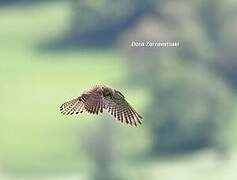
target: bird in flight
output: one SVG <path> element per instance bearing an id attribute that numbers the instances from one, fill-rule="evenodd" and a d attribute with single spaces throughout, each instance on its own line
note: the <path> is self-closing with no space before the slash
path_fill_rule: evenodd
<path id="1" fill-rule="evenodd" d="M 103 113 L 103 110 L 105 110 L 112 115 L 118 120 L 123 123 L 124 122 L 128 124 L 134 126 L 132 125 L 138 126 L 136 125 L 141 124 L 141 120 L 142 118 L 135 110 L 125 99 L 124 95 L 122 93 L 115 89 L 106 85 L 96 85 L 89 89 L 84 91 L 80 96 L 67 102 L 63 103 L 60 107 L 60 111 L 64 114 L 69 115 L 81 113 L 84 111 L 86 111 L 90 113 L 95 114 Z"/>

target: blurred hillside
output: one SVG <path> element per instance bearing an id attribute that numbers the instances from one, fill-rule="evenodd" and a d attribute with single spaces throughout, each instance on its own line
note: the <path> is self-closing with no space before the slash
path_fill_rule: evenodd
<path id="1" fill-rule="evenodd" d="M 108 1 L 83 1 L 79 0 L 61 1 L 47 0 L 41 1 L 33 0 L 7 1 L 1 0 L 0 5 L 0 100 L 0 117 L 1 121 L 0 132 L 0 179 L 7 180 L 31 179 L 54 180 L 94 179 L 98 180 L 155 179 L 167 180 L 174 179 L 224 179 L 233 180 L 237 178 L 235 171 L 237 164 L 236 154 L 237 122 L 236 98 L 237 76 L 236 29 L 237 5 L 236 1 L 201 1 L 169 0 L 164 2 L 151 0 L 134 0 L 114 2 Z M 127 99 L 144 118 L 142 126 L 136 128 L 130 127 L 115 120 L 108 115 L 93 116 L 86 114 L 68 117 L 60 115 L 58 108 L 63 102 L 78 96 L 83 89 L 99 83 L 104 83 L 121 90 Z M 149 41 L 161 42 L 174 41 L 180 42 L 178 47 L 131 47 L 131 41 Z"/>

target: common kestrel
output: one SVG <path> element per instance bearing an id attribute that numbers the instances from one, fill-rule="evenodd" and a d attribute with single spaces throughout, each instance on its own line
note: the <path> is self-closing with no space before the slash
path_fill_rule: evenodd
<path id="1" fill-rule="evenodd" d="M 85 91 L 78 97 L 74 99 L 64 103 L 60 106 L 60 110 L 63 114 L 70 115 L 74 114 L 82 113 L 84 110 L 90 113 L 95 114 L 99 114 L 99 112 L 103 113 L 104 108 L 106 110 L 117 119 L 121 122 L 125 122 L 128 124 L 137 126 L 138 123 L 141 124 L 141 120 L 142 118 L 129 104 L 125 99 L 124 95 L 122 93 L 115 89 L 106 85 L 97 85 Z"/>

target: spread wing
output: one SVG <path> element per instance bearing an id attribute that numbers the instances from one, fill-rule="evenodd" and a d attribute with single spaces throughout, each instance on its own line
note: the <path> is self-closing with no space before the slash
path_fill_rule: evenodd
<path id="1" fill-rule="evenodd" d="M 138 123 L 141 124 L 141 120 L 142 118 L 129 104 L 125 99 L 123 95 L 117 95 L 113 97 L 109 96 L 104 98 L 104 108 L 108 110 L 108 112 L 120 121 L 122 122 L 126 122 L 128 124 L 137 126 Z"/>
<path id="2" fill-rule="evenodd" d="M 81 113 L 85 110 L 90 113 L 97 114 L 100 112 L 102 113 L 103 111 L 103 103 L 102 94 L 98 92 L 92 90 L 85 93 L 84 93 L 79 97 L 70 101 L 66 102 L 60 106 L 60 110 L 63 114 L 67 114 L 67 115 L 71 114 L 71 115 L 75 113 L 76 114 L 78 114 L 80 111 Z"/>
<path id="3" fill-rule="evenodd" d="M 103 113 L 103 109 L 105 109 L 112 115 L 120 121 L 122 122 L 126 122 L 128 124 L 137 126 L 138 123 L 141 124 L 141 120 L 142 118 L 129 104 L 125 99 L 123 95 L 118 91 L 115 91 L 115 93 L 113 96 L 112 94 L 104 96 L 102 92 L 98 87 L 96 87 L 85 92 L 80 96 L 79 97 L 67 102 L 63 103 L 60 107 L 60 111 L 64 114 L 71 115 L 75 113 L 76 114 L 81 113 L 85 110 L 90 113 L 94 114 L 98 114 L 99 112 Z"/>
<path id="4" fill-rule="evenodd" d="M 67 102 L 63 103 L 60 107 L 60 111 L 64 114 L 68 114 L 67 115 L 76 113 L 77 115 L 79 112 L 83 112 L 84 107 L 84 103 L 82 101 L 80 97 L 79 97 L 77 98 L 76 98 Z"/>
<path id="5" fill-rule="evenodd" d="M 84 106 L 83 102 L 82 102 L 80 97 L 77 98 L 72 100 L 64 103 L 60 106 L 60 111 L 64 114 L 74 114 L 74 113 L 78 114 L 79 112 L 83 112 Z"/>

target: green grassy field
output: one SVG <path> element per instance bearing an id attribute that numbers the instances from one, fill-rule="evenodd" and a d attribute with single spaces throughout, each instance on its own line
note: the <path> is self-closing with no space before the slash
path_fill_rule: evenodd
<path id="1" fill-rule="evenodd" d="M 35 48 L 40 43 L 59 37 L 67 29 L 70 16 L 70 10 L 67 4 L 61 3 L 44 4 L 26 8 L 22 7 L 6 7 L 0 8 L 0 81 L 1 85 L 0 92 L 0 118 L 1 122 L 0 131 L 0 178 L 2 172 L 24 176 L 37 176 L 41 174 L 77 174 L 88 172 L 92 165 L 87 153 L 80 142 L 88 131 L 94 131 L 101 122 L 96 117 L 86 115 L 66 117 L 61 115 L 58 110 L 59 106 L 65 101 L 78 96 L 83 89 L 100 82 L 121 88 L 128 100 L 133 104 L 143 113 L 149 98 L 143 89 L 130 89 L 126 92 L 123 85 L 126 75 L 126 64 L 122 56 L 117 51 L 92 51 L 40 52 Z M 121 162 L 122 166 L 117 168 L 133 179 L 144 179 L 148 177 L 165 180 L 192 179 L 235 180 L 237 176 L 235 172 L 237 165 L 236 153 L 232 153 L 227 160 L 221 160 L 216 157 L 214 152 L 210 151 L 188 156 L 165 160 L 158 159 L 139 161 L 134 162 L 129 160 Z M 132 154 L 142 152 L 150 142 L 144 129 L 131 130 L 128 126 L 117 126 L 122 135 L 134 139 L 133 143 L 126 141 L 121 142 L 124 151 L 129 150 L 122 157 L 127 157 Z M 50 179 L 41 177 L 40 179 Z M 117 125 L 119 122 L 112 123 Z"/>
<path id="2" fill-rule="evenodd" d="M 77 152 L 70 152 L 77 147 L 71 148 L 76 145 L 75 127 L 79 125 L 77 121 L 78 117 L 65 117 L 60 114 L 58 110 L 61 103 L 70 99 L 78 96 L 83 89 L 103 80 L 108 83 L 112 81 L 119 83 L 119 63 L 114 62 L 108 63 L 105 58 L 110 58 L 110 54 L 106 57 L 103 53 L 101 61 L 98 54 L 96 56 L 90 55 L 86 56 L 78 54 L 70 55 L 42 55 L 38 57 L 32 54 L 30 58 L 21 54 L 22 58 L 22 62 L 17 62 L 18 56 L 14 53 L 8 55 L 12 60 L 8 62 L 1 61 L 1 68 L 3 67 L 1 74 L 1 80 L 2 84 L 1 91 L 1 125 L 0 136 L 2 145 L 0 154 L 1 158 L 1 163 L 7 166 L 19 166 L 19 168 L 29 167 L 38 169 L 49 166 L 49 168 L 55 167 L 60 164 L 66 164 L 66 167 L 60 167 L 63 169 L 70 169 L 69 164 L 75 164 L 71 161 L 76 161 L 74 158 Z M 110 70 L 111 66 L 117 67 L 109 76 L 102 72 Z M 81 124 L 85 123 L 90 124 L 91 122 L 86 121 L 86 117 L 82 115 Z M 100 62 L 100 66 L 92 60 L 95 58 Z M 60 157 L 62 157 L 63 162 L 60 161 Z M 68 160 L 70 163 L 64 162 Z"/>

